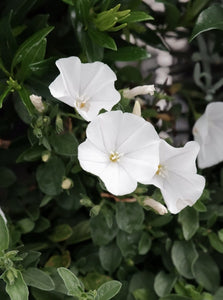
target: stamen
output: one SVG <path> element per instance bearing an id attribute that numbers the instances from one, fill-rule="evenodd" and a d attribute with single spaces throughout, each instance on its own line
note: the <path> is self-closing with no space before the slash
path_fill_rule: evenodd
<path id="1" fill-rule="evenodd" d="M 119 162 L 120 161 L 120 157 L 124 154 L 118 154 L 120 153 L 116 152 L 111 151 L 110 154 L 109 158 L 111 162 Z"/>
<path id="2" fill-rule="evenodd" d="M 87 112 L 89 109 L 90 105 L 88 101 L 89 99 L 90 98 L 84 95 L 81 96 L 78 96 L 76 99 L 76 107 L 83 110 Z"/>
<path id="3" fill-rule="evenodd" d="M 158 175 L 164 178 L 167 176 L 167 170 L 165 166 L 160 164 L 159 163 L 158 168 L 156 172 L 156 175 Z"/>

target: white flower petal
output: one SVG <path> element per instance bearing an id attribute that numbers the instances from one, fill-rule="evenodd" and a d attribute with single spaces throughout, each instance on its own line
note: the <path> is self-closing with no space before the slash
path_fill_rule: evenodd
<path id="1" fill-rule="evenodd" d="M 117 80 L 117 78 L 114 72 L 105 64 L 101 62 L 93 62 L 95 63 L 90 63 L 82 64 L 81 67 L 81 75 L 80 73 L 81 78 L 85 79 L 81 81 L 80 86 L 80 93 L 93 96 L 105 87 L 109 82 L 112 83 Z"/>
<path id="2" fill-rule="evenodd" d="M 161 190 L 164 200 L 167 205 L 169 211 L 175 214 L 179 212 L 187 206 L 191 206 L 198 200 L 202 193 L 205 185 L 205 181 L 204 177 L 196 174 L 185 174 L 181 176 L 170 171 L 167 181 L 166 180 L 164 186 Z"/>
<path id="3" fill-rule="evenodd" d="M 222 119 L 223 113 L 223 102 L 214 102 L 207 105 L 205 113 L 197 120 L 193 128 L 194 139 L 200 144 L 200 151 L 198 155 L 198 167 L 203 168 L 210 167 L 222 161 L 223 161 L 223 117 Z"/>
<path id="4" fill-rule="evenodd" d="M 67 89 L 66 89 L 61 75 L 60 75 L 50 84 L 49 88 L 51 93 L 53 97 L 60 100 L 66 104 L 72 107 L 74 107 L 74 102 L 75 102 L 73 97 L 69 95 Z"/>
<path id="5" fill-rule="evenodd" d="M 103 152 L 99 149 L 93 144 L 92 144 L 90 140 L 87 140 L 78 146 L 78 157 L 81 167 L 85 170 L 98 176 L 100 176 L 100 175 L 110 162 L 109 157 L 105 152 Z"/>
<path id="6" fill-rule="evenodd" d="M 71 96 L 75 99 L 79 94 L 80 90 L 80 84 L 81 76 L 80 78 L 81 70 L 81 62 L 79 58 L 77 57 L 69 57 L 67 58 L 62 58 L 56 61 L 56 64 L 59 70 L 62 77 L 65 88 L 70 96 Z"/>
<path id="7" fill-rule="evenodd" d="M 117 196 L 120 196 L 131 193 L 136 189 L 137 185 L 137 184 L 136 180 L 131 177 L 126 171 L 126 170 L 122 168 L 119 164 L 112 162 L 110 162 L 110 163 L 106 168 L 101 174 L 100 177 L 104 183 L 106 187 L 107 190 L 111 193 Z"/>
<path id="8" fill-rule="evenodd" d="M 115 73 L 105 64 L 101 62 L 98 62 L 82 64 L 78 57 L 70 57 L 66 58 L 63 58 L 56 61 L 56 65 L 60 71 L 60 74 L 49 87 L 52 95 L 56 98 L 73 107 L 75 107 L 79 114 L 88 121 L 93 120 L 98 114 L 101 109 L 111 110 L 112 107 L 119 101 L 121 97 L 118 91 L 115 89 L 114 82 L 117 79 Z"/>

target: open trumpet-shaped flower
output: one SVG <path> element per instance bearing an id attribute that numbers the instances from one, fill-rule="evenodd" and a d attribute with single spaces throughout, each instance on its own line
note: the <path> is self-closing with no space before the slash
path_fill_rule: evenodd
<path id="1" fill-rule="evenodd" d="M 79 145 L 78 152 L 78 157 L 81 167 L 85 170 L 100 177 L 104 183 L 108 191 L 115 195 L 124 195 L 133 192 L 137 186 L 137 182 L 145 183 L 149 183 L 156 171 L 158 163 L 159 138 L 153 126 L 142 118 L 130 113 L 123 113 L 120 111 L 112 111 L 98 115 L 88 126 L 86 133 L 87 137 L 86 141 Z"/>
<path id="2" fill-rule="evenodd" d="M 117 79 L 115 73 L 105 64 L 101 62 L 87 63 L 83 64 L 78 57 L 70 57 L 57 60 L 56 64 L 61 74 L 50 84 L 49 88 L 52 95 L 68 105 L 75 108 L 82 117 L 88 121 L 92 121 L 103 108 L 109 111 L 120 99 L 120 95 L 114 86 L 114 82 Z"/>
<path id="3" fill-rule="evenodd" d="M 200 146 L 200 150 L 198 154 L 198 164 L 199 168 L 205 168 L 210 167 L 223 161 L 223 102 L 214 102 L 207 105 L 205 112 L 196 122 L 193 129 L 194 140 L 198 142 Z"/>
<path id="4" fill-rule="evenodd" d="M 157 169 L 156 173 L 151 182 L 151 183 L 160 188 L 162 194 L 165 202 L 170 212 L 175 214 L 179 212 L 187 206 L 192 206 L 201 195 L 203 191 L 205 184 L 205 180 L 203 176 L 196 174 L 197 170 L 196 169 L 195 161 L 199 150 L 199 146 L 197 142 L 192 141 L 187 143 L 184 147 L 180 148 L 175 148 L 171 146 L 165 141 L 160 141 L 160 160 Z"/>

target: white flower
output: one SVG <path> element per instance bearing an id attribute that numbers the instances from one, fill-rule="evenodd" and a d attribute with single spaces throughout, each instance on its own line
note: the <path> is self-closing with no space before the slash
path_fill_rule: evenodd
<path id="1" fill-rule="evenodd" d="M 145 206 L 149 206 L 155 210 L 158 214 L 163 215 L 168 213 L 168 212 L 165 206 L 163 205 L 159 202 L 149 197 L 147 197 L 143 202 L 143 203 Z"/>
<path id="2" fill-rule="evenodd" d="M 177 213 L 187 206 L 192 206 L 201 195 L 203 191 L 205 184 L 205 180 L 203 176 L 196 174 L 197 170 L 196 169 L 195 161 L 199 150 L 199 146 L 197 142 L 192 141 L 187 143 L 184 147 L 180 148 L 175 148 L 171 146 L 166 142 L 162 140 L 160 143 L 160 159 L 157 171 L 151 182 L 151 183 L 160 188 L 162 194 L 165 202 L 170 212 L 175 214 Z"/>
<path id="3" fill-rule="evenodd" d="M 4 213 L 0 207 L 0 214 L 4 220 L 5 222 L 6 224 L 7 222 L 7 220 Z"/>
<path id="4" fill-rule="evenodd" d="M 136 100 L 133 108 L 133 112 L 132 113 L 138 116 L 141 116 L 141 106 L 139 101 L 137 100 Z"/>
<path id="5" fill-rule="evenodd" d="M 196 122 L 193 129 L 194 140 L 198 142 L 200 146 L 200 150 L 198 154 L 198 164 L 199 168 L 205 168 L 210 167 L 223 161 L 223 102 L 214 102 L 207 105 L 205 112 Z"/>
<path id="6" fill-rule="evenodd" d="M 145 183 L 149 183 L 151 179 L 154 175 L 157 169 L 158 161 L 159 138 L 153 126 L 142 118 L 130 113 L 123 113 L 120 111 L 113 111 L 101 114 L 94 119 L 88 126 L 86 132 L 87 140 L 78 147 L 78 157 L 81 167 L 85 170 L 100 177 L 104 183 L 108 191 L 115 195 L 124 195 L 133 192 L 137 186 L 137 182 Z"/>
<path id="7" fill-rule="evenodd" d="M 39 96 L 32 94 L 33 95 L 29 95 L 31 96 L 29 97 L 32 103 L 38 112 L 39 111 L 41 114 L 45 109 L 44 105 L 42 101 L 42 97 L 40 96 Z"/>
<path id="8" fill-rule="evenodd" d="M 88 121 L 93 120 L 97 115 L 101 109 L 111 110 L 111 109 L 120 99 L 120 95 L 114 86 L 114 81 L 117 79 L 115 73 L 105 64 L 101 62 L 88 63 L 82 64 L 78 57 L 70 57 L 57 60 L 56 64 L 61 74 L 50 84 L 49 88 L 52 95 L 63 102 L 72 107 L 75 107 L 79 114 Z"/>
<path id="9" fill-rule="evenodd" d="M 155 91 L 155 89 L 154 85 L 144 85 L 142 86 L 138 86 L 132 89 L 124 89 L 123 92 L 123 96 L 128 99 L 131 99 L 135 97 L 135 96 L 142 95 L 146 95 L 148 94 L 153 95 Z"/>

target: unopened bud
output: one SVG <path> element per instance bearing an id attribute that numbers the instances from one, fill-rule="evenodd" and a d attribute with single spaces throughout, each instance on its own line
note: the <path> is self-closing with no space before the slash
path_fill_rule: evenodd
<path id="1" fill-rule="evenodd" d="M 40 96 L 39 96 L 32 94 L 31 96 L 30 94 L 30 99 L 32 103 L 38 112 L 42 113 L 43 111 L 44 113 L 45 107 L 42 101 L 42 97 Z"/>
<path id="2" fill-rule="evenodd" d="M 138 100 L 136 100 L 133 108 L 133 114 L 137 115 L 137 116 L 141 117 L 141 106 Z"/>
<path id="3" fill-rule="evenodd" d="M 71 188 L 72 186 L 73 188 L 73 181 L 69 178 L 64 178 L 62 182 L 61 187 L 65 190 L 67 190 Z"/>
<path id="4" fill-rule="evenodd" d="M 143 203 L 145 206 L 149 206 L 157 212 L 158 214 L 163 215 L 168 213 L 168 211 L 166 207 L 159 202 L 153 199 L 148 197 L 148 198 L 145 199 Z"/>
<path id="5" fill-rule="evenodd" d="M 155 89 L 154 85 L 144 85 L 142 86 L 138 86 L 132 89 L 124 89 L 123 92 L 123 96 L 126 98 L 131 99 L 139 95 L 145 95 L 149 94 L 150 95 L 154 95 Z"/>
<path id="6" fill-rule="evenodd" d="M 90 211 L 90 215 L 91 217 L 96 216 L 99 214 L 101 207 L 100 205 L 95 205 L 95 207 L 94 205 Z"/>
<path id="7" fill-rule="evenodd" d="M 94 205 L 92 201 L 88 198 L 86 197 L 87 198 L 82 198 L 80 201 L 81 205 L 85 206 L 86 207 L 93 207 Z"/>
<path id="8" fill-rule="evenodd" d="M 56 121 L 56 129 L 57 133 L 61 133 L 64 129 L 63 126 L 63 122 L 62 118 L 58 115 L 57 114 Z"/>
<path id="9" fill-rule="evenodd" d="M 47 162 L 49 159 L 51 155 L 50 151 L 45 151 L 42 153 L 42 157 L 41 157 L 43 162 Z"/>

